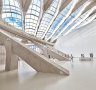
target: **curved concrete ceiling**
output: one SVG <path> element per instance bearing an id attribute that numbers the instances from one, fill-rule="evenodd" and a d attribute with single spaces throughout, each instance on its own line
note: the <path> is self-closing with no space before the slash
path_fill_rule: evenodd
<path id="1" fill-rule="evenodd" d="M 47 32 L 43 34 L 45 38 L 46 33 L 48 32 L 55 21 L 58 16 L 63 9 L 64 11 L 64 7 L 65 9 L 67 5 L 72 1 L 76 2 L 75 3 L 74 6 L 69 9 L 73 9 L 70 11 L 70 14 L 69 13 L 67 18 L 66 16 L 66 19 L 61 23 L 60 26 L 64 23 L 63 22 L 65 22 L 65 20 L 67 20 L 70 15 L 80 7 L 85 3 L 88 2 L 92 1 L 92 3 L 87 6 L 86 5 L 85 11 L 84 9 L 80 15 L 91 9 L 93 6 L 96 6 L 96 0 L 60 0 L 60 2 L 56 8 L 57 9 L 55 10 L 59 12 L 54 15 L 53 16 L 52 20 L 51 18 L 49 23 L 50 27 L 47 28 Z M 34 29 L 36 34 L 36 32 L 38 32 L 39 27 L 41 23 L 43 16 L 51 5 L 53 1 L 54 2 L 56 0 L 41 0 L 40 3 L 41 1 L 40 12 L 40 13 L 38 17 L 39 18 L 37 23 L 39 24 L 36 26 L 38 28 Z M 22 12 L 26 14 L 27 11 L 32 1 L 33 0 L 17 0 L 20 4 L 20 6 L 22 10 Z M 0 13 L 2 13 L 2 1 L 4 0 L 0 0 Z M 47 19 L 51 17 L 47 17 L 47 18 L 44 23 L 45 25 L 46 21 L 47 23 L 49 19 Z M 94 10 L 90 16 L 95 13 L 96 13 L 96 10 Z M 60 27 L 59 26 L 58 28 L 59 24 L 57 25 L 58 29 L 58 31 Z M 58 6 L 59 8 L 58 10 L 57 8 Z M 52 40 L 53 35 L 51 38 Z M 63 18 L 64 15 L 62 15 Z M 60 19 L 62 20 L 64 18 Z M 54 31 L 56 29 L 55 27 Z M 72 22 L 73 23 L 75 20 Z M 50 12 L 49 13 L 50 15 Z M 77 21 L 77 18 L 76 19 Z"/>
<path id="2" fill-rule="evenodd" d="M 96 0 L 95 0 L 83 11 L 86 12 L 87 11 L 94 6 L 96 6 Z"/>
<path id="3" fill-rule="evenodd" d="M 69 3 L 73 0 L 62 0 L 62 3 L 60 9 L 60 13 Z"/>
<path id="4" fill-rule="evenodd" d="M 53 1 L 54 0 L 43 0 L 44 6 L 44 11 L 46 11 L 49 7 Z"/>
<path id="5" fill-rule="evenodd" d="M 24 13 L 25 12 L 26 13 L 28 9 L 30 4 L 32 1 L 33 0 L 19 0 L 21 7 Z M 53 1 L 54 0 L 43 0 L 44 5 L 43 8 L 44 10 L 42 11 L 46 11 L 49 7 Z"/>

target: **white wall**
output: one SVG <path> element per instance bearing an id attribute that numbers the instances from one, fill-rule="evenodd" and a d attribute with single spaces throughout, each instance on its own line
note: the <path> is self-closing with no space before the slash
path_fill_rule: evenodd
<path id="1" fill-rule="evenodd" d="M 74 32 L 70 33 L 69 35 L 60 37 L 57 41 L 54 47 L 59 50 L 65 52 L 63 53 L 73 54 L 73 56 L 78 57 L 79 57 L 81 53 L 85 54 L 85 56 L 89 56 L 89 53 L 93 53 L 96 58 L 96 21 L 94 21 L 89 24 L 79 29 Z"/>

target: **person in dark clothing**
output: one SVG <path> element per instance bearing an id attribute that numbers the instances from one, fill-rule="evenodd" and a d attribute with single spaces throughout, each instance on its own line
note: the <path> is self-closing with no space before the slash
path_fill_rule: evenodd
<path id="1" fill-rule="evenodd" d="M 90 53 L 90 57 L 92 61 L 93 59 L 93 53 Z"/>
<path id="2" fill-rule="evenodd" d="M 73 63 L 73 55 L 71 53 L 71 56 L 70 56 Z"/>

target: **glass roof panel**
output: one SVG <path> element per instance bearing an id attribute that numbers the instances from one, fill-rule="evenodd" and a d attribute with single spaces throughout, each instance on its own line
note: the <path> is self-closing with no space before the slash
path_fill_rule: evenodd
<path id="1" fill-rule="evenodd" d="M 56 12 L 59 0 L 54 0 L 51 5 L 48 9 L 43 16 L 41 23 L 37 33 L 37 37 L 39 37 L 40 36 L 40 39 L 42 35 L 44 34 L 44 33 L 47 28 L 50 22 L 50 23 Z M 41 36 L 40 35 L 38 36 L 38 33 L 42 31 L 42 33 Z M 42 29 L 43 25 L 45 28 Z M 46 26 L 46 27 L 45 26 Z"/>
<path id="2" fill-rule="evenodd" d="M 69 25 L 70 26 L 66 28 L 65 31 L 64 31 L 60 34 L 58 36 L 58 32 L 56 36 L 56 33 L 54 37 L 51 41 L 53 41 L 58 38 L 58 37 L 62 35 L 66 35 L 73 31 L 76 27 L 77 26 L 81 23 L 87 18 L 88 18 L 90 14 L 94 11 L 95 8 L 94 7 L 92 8 L 86 12 L 76 19 L 73 23 Z"/>
<path id="3" fill-rule="evenodd" d="M 58 25 L 66 15 L 69 11 L 73 3 L 74 2 L 70 2 L 60 13 L 55 20 L 47 33 L 45 37 L 45 40 L 47 38 L 52 34 L 53 30 L 55 30 Z"/>
<path id="4" fill-rule="evenodd" d="M 75 18 L 78 13 L 80 9 L 81 8 L 78 9 L 69 16 L 66 20 L 61 26 L 55 33 L 53 36 L 54 37 L 58 35 L 58 33 L 60 33 L 65 26 L 71 21 Z"/>
<path id="5" fill-rule="evenodd" d="M 96 13 L 90 16 L 85 20 L 82 22 L 81 23 L 81 24 L 76 27 L 73 31 L 76 29 L 77 29 L 88 24 L 93 21 L 96 17 Z"/>
<path id="6" fill-rule="evenodd" d="M 89 10 L 83 14 L 76 20 L 66 29 L 66 32 L 63 32 L 63 35 L 67 34 L 66 35 L 71 32 L 77 27 L 75 26 L 81 25 L 79 24 L 86 20 L 86 18 L 90 17 L 88 16 L 94 11 L 91 9 Z"/>
<path id="7" fill-rule="evenodd" d="M 54 36 L 52 37 L 57 39 L 70 25 L 77 19 L 78 19 L 78 17 L 82 14 L 85 9 L 91 2 L 92 1 L 86 1 L 84 4 L 79 7 L 76 11 L 71 14 L 68 18 L 61 26 L 52 36 Z M 67 23 L 66 24 L 67 21 L 69 22 Z M 69 19 L 69 21 L 67 20 Z M 65 25 L 64 26 L 64 24 L 65 24 Z"/>
<path id="8" fill-rule="evenodd" d="M 43 10 L 39 10 L 41 9 L 41 4 L 42 6 L 41 0 L 32 0 L 32 1 L 27 12 L 25 16 L 25 32 L 29 33 L 30 34 L 35 36 L 35 35 L 39 38 L 47 40 L 51 39 L 51 41 L 58 38 L 61 35 L 63 35 L 70 31 L 71 31 L 71 32 L 76 30 L 76 29 L 81 27 L 89 23 L 96 18 L 96 14 L 93 15 L 89 17 L 88 16 L 89 13 L 85 13 L 82 15 L 81 15 L 84 10 L 89 4 L 91 2 L 90 0 L 86 1 L 86 5 L 85 3 L 80 6 L 81 7 L 76 10 L 76 11 L 72 13 L 72 11 L 74 7 L 76 4 L 76 0 L 72 0 L 59 14 L 57 12 L 59 8 L 60 0 L 53 0 L 53 1 L 50 6 L 47 10 L 47 11 L 44 12 L 42 19 L 40 19 L 41 14 L 39 13 Z M 23 22 L 22 17 L 23 16 L 22 13 L 18 0 L 3 0 L 3 7 L 2 14 L 2 18 L 10 24 L 14 26 L 19 29 L 22 29 L 22 20 Z M 40 24 L 39 26 L 39 22 L 40 20 Z M 83 7 L 84 9 L 81 8 Z M 79 12 L 80 10 L 80 14 Z M 65 21 L 64 19 L 65 17 Z M 37 27 L 38 25 L 38 29 Z"/>
<path id="9" fill-rule="evenodd" d="M 31 4 L 30 4 L 29 8 L 25 17 L 25 32 L 29 33 L 33 35 L 34 35 L 36 27 L 38 22 L 40 11 L 40 0 L 32 0 Z"/>
<path id="10" fill-rule="evenodd" d="M 19 29 L 22 29 L 22 20 L 20 19 L 22 19 L 20 7 L 19 2 L 18 4 L 17 0 L 3 0 L 3 4 L 2 17 L 5 21 Z"/>

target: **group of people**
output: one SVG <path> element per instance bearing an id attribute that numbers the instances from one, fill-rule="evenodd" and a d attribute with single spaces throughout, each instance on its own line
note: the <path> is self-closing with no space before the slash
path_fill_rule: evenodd
<path id="1" fill-rule="evenodd" d="M 93 58 L 93 53 L 90 53 L 90 58 Z M 81 57 L 84 58 L 85 57 L 84 54 L 81 54 Z"/>
<path id="2" fill-rule="evenodd" d="M 93 60 L 93 53 L 90 53 L 90 58 L 89 56 L 90 60 Z M 81 54 L 81 58 L 85 58 L 84 54 Z"/>
<path id="3" fill-rule="evenodd" d="M 93 53 L 90 53 L 90 59 L 93 60 Z M 70 58 L 73 62 L 73 58 L 74 58 L 72 54 L 70 56 Z M 84 54 L 81 54 L 81 58 L 84 58 L 85 57 Z"/>

